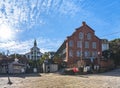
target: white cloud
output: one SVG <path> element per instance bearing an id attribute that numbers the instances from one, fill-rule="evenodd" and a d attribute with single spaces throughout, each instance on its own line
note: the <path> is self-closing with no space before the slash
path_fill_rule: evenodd
<path id="1" fill-rule="evenodd" d="M 30 51 L 30 48 L 32 48 L 34 44 L 34 39 L 29 39 L 31 40 L 23 41 L 14 41 L 0 42 L 0 51 L 3 51 L 1 50 L 5 51 L 9 50 L 11 54 L 12 53 L 17 53 L 24 54 Z M 58 47 L 61 43 L 62 42 L 55 39 L 55 40 L 46 39 L 41 37 L 42 38 L 38 38 L 37 40 L 37 44 L 40 49 L 40 50 L 42 53 L 50 51 L 55 51 L 59 48 Z"/>
<path id="2" fill-rule="evenodd" d="M 40 50 L 44 52 L 51 51 L 56 51 L 62 43 L 62 41 L 57 39 L 52 39 L 46 38 L 48 39 L 41 37 L 37 39 L 38 44 L 38 48 L 39 47 L 42 49 Z"/>
<path id="3" fill-rule="evenodd" d="M 14 32 L 17 34 L 18 33 L 23 32 L 23 29 L 28 29 L 37 24 L 42 25 L 46 23 L 42 17 L 41 15 L 44 14 L 48 14 L 52 13 L 52 15 L 55 15 L 51 12 L 53 12 L 58 15 L 66 15 L 73 16 L 78 13 L 81 9 L 82 12 L 82 10 L 79 5 L 78 7 L 72 0 L 19 0 L 1 0 L 0 3 L 0 24 L 5 23 L 9 24 L 10 25 L 14 28 Z M 33 45 L 33 41 L 35 40 L 31 39 L 26 41 L 15 41 L 13 38 L 12 40 L 6 41 L 5 42 L 1 41 L 0 42 L 0 49 L 3 50 L 10 50 L 11 52 L 15 52 L 24 53 L 28 51 Z M 39 38 L 37 39 L 38 45 L 42 52 L 51 51 L 56 51 L 59 45 L 61 45 L 62 42 L 56 39 L 51 39 Z M 80 0 L 79 0 L 80 2 L 82 1 Z"/>
<path id="4" fill-rule="evenodd" d="M 36 24 L 43 24 L 47 22 L 44 22 L 44 18 L 41 17 L 42 14 L 48 14 L 52 12 L 57 13 L 58 13 L 58 15 L 62 14 L 64 15 L 66 14 L 72 16 L 76 14 L 80 9 L 79 6 L 78 6 L 70 0 L 71 1 L 61 0 L 42 0 L 44 1 L 38 0 L 20 0 L 22 1 L 14 0 L 2 0 L 0 4 L 0 21 L 9 23 L 10 24 L 13 26 L 17 26 L 18 27 L 22 25 L 22 26 L 24 25 L 29 28 Z"/>
<path id="5" fill-rule="evenodd" d="M 70 1 L 64 0 L 63 1 L 59 9 L 59 11 L 61 14 L 74 16 L 76 13 L 80 11 L 80 7 L 77 6 L 77 5 Z"/>
<path id="6" fill-rule="evenodd" d="M 0 49 L 5 51 L 8 50 L 11 52 L 9 53 L 25 53 L 27 51 L 25 50 L 29 50 L 27 49 L 31 47 L 30 46 L 31 42 L 29 41 L 20 42 L 18 41 L 10 41 L 8 42 L 2 42 L 1 41 L 0 46 L 1 44 Z"/>
<path id="7" fill-rule="evenodd" d="M 0 23 L 2 23 L 6 22 L 11 25 L 14 26 L 18 27 L 22 25 L 26 25 L 25 27 L 31 28 L 29 27 L 31 27 L 35 24 L 39 22 L 39 24 L 45 23 L 40 19 L 39 18 L 38 20 L 39 16 L 40 13 L 37 12 L 40 12 L 36 10 L 38 9 L 35 9 L 36 13 L 33 12 L 35 11 L 33 11 L 35 7 L 38 8 L 36 5 L 37 2 L 32 0 L 31 1 L 27 1 L 27 0 L 26 1 L 22 0 L 18 2 L 19 1 L 14 0 L 6 1 L 2 0 L 0 4 Z"/>

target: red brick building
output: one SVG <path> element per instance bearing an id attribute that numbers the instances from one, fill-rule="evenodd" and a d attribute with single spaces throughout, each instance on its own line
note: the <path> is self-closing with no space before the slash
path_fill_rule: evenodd
<path id="1" fill-rule="evenodd" d="M 91 28 L 84 22 L 82 22 L 82 26 L 76 29 L 71 36 L 68 36 L 67 38 L 60 47 L 57 51 L 56 54 L 59 55 L 60 59 L 62 59 L 62 61 L 67 63 L 67 67 L 73 67 L 75 65 L 79 66 L 82 65 L 90 65 L 91 63 L 94 64 L 99 64 L 99 59 L 101 56 L 102 51 L 101 44 L 101 39 L 100 39 L 95 35 L 95 31 Z"/>

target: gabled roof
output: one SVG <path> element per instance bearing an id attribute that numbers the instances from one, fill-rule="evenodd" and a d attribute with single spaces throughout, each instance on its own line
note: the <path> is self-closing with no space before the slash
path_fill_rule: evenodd
<path id="1" fill-rule="evenodd" d="M 88 28 L 94 32 L 95 32 L 92 28 L 87 25 L 86 22 L 83 21 L 82 24 L 83 25 L 77 28 L 76 27 L 76 31 L 71 34 L 73 35 L 70 36 L 68 36 L 66 37 L 69 38 L 75 34 L 77 30 L 80 30 L 84 27 L 87 27 Z M 68 39 L 66 39 L 58 49 L 57 52 L 64 46 L 67 40 Z M 97 36 L 95 37 L 99 39 Z"/>
<path id="2" fill-rule="evenodd" d="M 87 23 L 83 21 L 82 24 L 83 25 L 77 28 L 76 29 L 76 30 L 80 30 L 81 28 L 86 26 L 87 27 L 93 31 L 94 33 L 94 31 L 91 27 L 86 24 Z"/>
<path id="3" fill-rule="evenodd" d="M 82 24 L 83 28 L 85 26 L 92 30 L 94 33 L 94 31 L 91 27 L 86 24 L 87 23 L 83 21 Z"/>
<path id="4" fill-rule="evenodd" d="M 95 32 L 92 28 L 87 25 L 86 22 L 83 21 L 82 24 L 83 25 L 77 28 L 76 29 L 75 33 L 74 31 L 73 34 L 71 36 L 75 34 L 77 30 L 80 30 L 84 27 L 86 27 L 93 31 L 94 32 Z M 69 37 L 70 37 L 70 36 L 69 35 Z"/>

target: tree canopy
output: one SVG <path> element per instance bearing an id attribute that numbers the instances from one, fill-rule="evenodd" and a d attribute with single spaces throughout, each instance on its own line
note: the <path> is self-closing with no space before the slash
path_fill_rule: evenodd
<path id="1" fill-rule="evenodd" d="M 110 50 L 112 50 L 114 56 L 113 59 L 115 63 L 115 65 L 120 65 L 120 38 L 116 39 L 115 39 L 109 42 L 110 48 Z"/>

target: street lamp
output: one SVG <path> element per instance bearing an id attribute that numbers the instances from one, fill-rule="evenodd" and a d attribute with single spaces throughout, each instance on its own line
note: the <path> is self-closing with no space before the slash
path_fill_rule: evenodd
<path id="1" fill-rule="evenodd" d="M 7 62 L 6 72 L 8 76 L 8 83 L 7 84 L 11 85 L 12 83 L 9 76 L 9 68 L 8 64 L 9 66 L 8 62 L 8 58 L 9 50 L 7 50 L 7 58 L 6 62 Z"/>
<path id="2" fill-rule="evenodd" d="M 81 48 L 80 46 L 81 50 L 81 58 L 80 56 L 81 63 L 81 67 L 82 69 L 84 64 L 83 59 L 83 40 L 84 36 L 81 40 Z"/>
<path id="3" fill-rule="evenodd" d="M 6 83 L 10 85 L 13 84 L 10 79 L 9 74 L 8 76 L 8 83 Z"/>
<path id="4" fill-rule="evenodd" d="M 9 65 L 7 60 L 7 65 L 6 70 L 8 77 L 8 83 L 7 84 L 11 85 L 12 83 L 9 76 L 9 69 L 8 65 Z"/>
<path id="5" fill-rule="evenodd" d="M 80 70 L 82 73 L 83 69 L 83 46 L 82 42 L 83 44 L 83 39 L 81 39 L 80 44 L 80 63 L 77 64 L 80 64 Z"/>
<path id="6" fill-rule="evenodd" d="M 80 57 L 82 63 L 82 46 L 83 48 L 82 43 L 82 38 L 81 40 L 81 48 L 80 46 L 81 50 L 81 59 Z"/>

